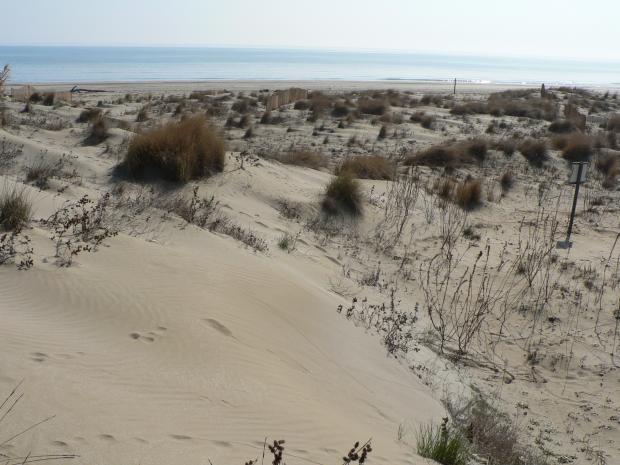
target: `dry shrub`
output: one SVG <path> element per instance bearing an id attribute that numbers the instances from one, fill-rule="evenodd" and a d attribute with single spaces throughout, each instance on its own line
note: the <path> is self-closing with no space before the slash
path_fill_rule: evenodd
<path id="1" fill-rule="evenodd" d="M 301 166 L 317 170 L 324 168 L 328 165 L 328 159 L 326 155 L 322 153 L 306 149 L 300 149 L 296 150 L 292 150 L 283 154 L 280 154 L 274 157 L 274 158 L 282 163 L 292 165 Z"/>
<path id="2" fill-rule="evenodd" d="M 430 105 L 441 106 L 443 103 L 443 98 L 441 95 L 425 94 L 420 100 L 420 104 L 425 105 Z"/>
<path id="3" fill-rule="evenodd" d="M 454 202 L 462 208 L 466 210 L 471 210 L 479 205 L 482 197 L 482 189 L 480 180 L 471 179 L 467 179 L 457 185 L 454 196 Z"/>
<path id="4" fill-rule="evenodd" d="M 502 189 L 503 194 L 509 190 L 513 187 L 514 183 L 514 177 L 512 171 L 508 170 L 502 174 L 499 181 Z"/>
<path id="5" fill-rule="evenodd" d="M 310 103 L 310 109 L 315 116 L 315 118 L 325 113 L 332 105 L 333 98 L 319 91 L 314 91 L 309 95 Z"/>
<path id="6" fill-rule="evenodd" d="M 599 157 L 598 158 L 595 165 L 598 170 L 604 175 L 604 179 L 602 183 L 602 186 L 607 189 L 613 189 L 617 183 L 617 178 L 620 173 L 620 156 L 612 154 L 607 154 Z"/>
<path id="7" fill-rule="evenodd" d="M 384 139 L 387 137 L 387 127 L 386 125 L 382 125 L 379 132 L 378 137 L 377 137 L 379 140 Z"/>
<path id="8" fill-rule="evenodd" d="M 92 121 L 90 125 L 88 134 L 84 142 L 87 145 L 96 145 L 102 142 L 109 137 L 108 126 L 103 116 L 100 115 Z"/>
<path id="9" fill-rule="evenodd" d="M 453 168 L 460 166 L 463 161 L 456 150 L 451 146 L 442 144 L 429 147 L 412 155 L 405 160 L 405 165 L 418 165 Z"/>
<path id="10" fill-rule="evenodd" d="M 311 105 L 309 100 L 299 100 L 297 101 L 296 101 L 293 107 L 296 110 L 307 110 L 310 108 L 310 104 Z"/>
<path id="11" fill-rule="evenodd" d="M 464 154 L 467 156 L 475 158 L 480 161 L 484 160 L 486 157 L 488 149 L 488 144 L 486 140 L 482 138 L 476 138 L 471 140 L 464 143 L 461 148 Z"/>
<path id="12" fill-rule="evenodd" d="M 0 194 L 0 229 L 4 231 L 17 231 L 27 224 L 30 219 L 32 208 L 32 204 L 27 195 L 25 188 L 18 188 L 17 186 L 9 187 L 5 186 Z"/>
<path id="13" fill-rule="evenodd" d="M 527 117 L 533 119 L 540 119 L 549 121 L 553 121 L 557 116 L 558 109 L 556 104 L 550 98 L 540 98 L 538 89 L 527 89 L 523 90 L 512 90 L 501 92 L 491 94 L 488 98 L 486 108 L 486 112 L 494 116 L 502 116 Z"/>
<path id="14" fill-rule="evenodd" d="M 482 162 L 486 157 L 488 149 L 487 140 L 480 138 L 470 140 L 451 145 L 443 144 L 432 146 L 413 155 L 405 160 L 405 165 L 419 165 L 441 167 L 451 169 L 455 168 L 478 161 Z"/>
<path id="15" fill-rule="evenodd" d="M 435 116 L 427 115 L 424 111 L 419 111 L 410 116 L 410 122 L 419 123 L 424 129 L 432 129 L 433 125 L 435 121 Z"/>
<path id="16" fill-rule="evenodd" d="M 224 142 L 214 129 L 208 125 L 206 119 L 202 116 L 193 116 L 178 122 L 170 122 L 139 134 L 131 140 L 124 163 L 130 174 L 138 179 L 153 176 L 172 181 L 184 182 L 214 173 L 223 171 L 225 156 L 225 147 Z"/>
<path id="17" fill-rule="evenodd" d="M 368 156 L 356 156 L 345 159 L 341 165 L 336 169 L 336 174 L 347 173 L 355 178 L 364 179 L 387 180 L 393 179 L 395 172 L 395 166 L 391 161 L 383 157 L 374 155 Z"/>
<path id="18" fill-rule="evenodd" d="M 350 112 L 350 109 L 346 102 L 342 100 L 337 100 L 339 101 L 336 101 L 332 110 L 332 116 L 336 118 L 342 118 L 348 116 Z"/>
<path id="19" fill-rule="evenodd" d="M 616 132 L 620 132 L 620 114 L 617 114 L 610 117 L 607 122 L 607 130 L 609 131 Z"/>
<path id="20" fill-rule="evenodd" d="M 322 203 L 322 208 L 324 212 L 330 215 L 342 215 L 359 216 L 362 212 L 362 195 L 359 182 L 353 178 L 349 173 L 341 173 L 330 181 L 326 187 L 325 196 Z"/>
<path id="21" fill-rule="evenodd" d="M 149 118 L 148 111 L 148 107 L 145 105 L 140 108 L 136 116 L 136 122 L 144 122 L 148 120 Z"/>
<path id="22" fill-rule="evenodd" d="M 509 157 L 513 155 L 516 149 L 517 144 L 515 140 L 511 138 L 506 139 L 497 140 L 494 144 L 494 148 L 497 150 L 502 151 L 505 155 Z"/>
<path id="23" fill-rule="evenodd" d="M 387 111 L 388 103 L 384 100 L 380 98 L 371 98 L 363 97 L 358 100 L 357 105 L 359 111 L 363 114 L 367 114 L 379 116 L 383 115 Z"/>
<path id="24" fill-rule="evenodd" d="M 566 160 L 575 162 L 578 161 L 587 161 L 592 156 L 593 150 L 591 137 L 578 133 L 573 133 L 567 137 L 565 145 L 562 150 L 562 157 Z"/>
<path id="25" fill-rule="evenodd" d="M 447 177 L 441 177 L 443 178 L 436 179 L 433 185 L 433 192 L 439 197 L 444 200 L 452 200 L 457 183 L 453 178 Z"/>
<path id="26" fill-rule="evenodd" d="M 101 117 L 102 111 L 98 108 L 89 108 L 82 111 L 76 120 L 76 122 L 81 123 L 87 123 L 92 122 Z"/>
<path id="27" fill-rule="evenodd" d="M 561 134 L 573 132 L 576 128 L 573 123 L 569 120 L 558 120 L 553 121 L 548 127 L 548 131 Z"/>
<path id="28" fill-rule="evenodd" d="M 521 154 L 527 159 L 530 164 L 540 167 L 546 161 L 548 157 L 546 141 L 535 139 L 530 138 L 525 140 L 519 145 L 518 149 Z"/>
<path id="29" fill-rule="evenodd" d="M 478 101 L 469 101 L 454 105 L 449 112 L 454 115 L 461 115 L 482 114 L 487 112 L 486 106 L 484 102 Z"/>

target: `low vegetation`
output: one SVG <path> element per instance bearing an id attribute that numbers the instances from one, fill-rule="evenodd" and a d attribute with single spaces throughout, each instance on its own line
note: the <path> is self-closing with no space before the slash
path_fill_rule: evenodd
<path id="1" fill-rule="evenodd" d="M 362 179 L 389 180 L 393 179 L 395 172 L 395 166 L 393 162 L 383 157 L 376 155 L 370 155 L 368 156 L 357 156 L 346 158 L 336 170 L 336 174 L 346 173 L 355 178 Z"/>
<path id="2" fill-rule="evenodd" d="M 471 455 L 469 444 L 466 439 L 457 428 L 455 428 L 448 424 L 448 418 L 444 418 L 441 425 L 437 426 L 433 425 L 422 427 L 417 434 L 417 451 L 420 456 L 431 459 L 443 465 L 468 465 Z"/>
<path id="3" fill-rule="evenodd" d="M 5 185 L 0 194 L 0 230 L 5 231 L 17 231 L 24 227 L 30 220 L 32 209 L 32 204 L 27 194 L 26 190 L 22 187 Z"/>
<path id="4" fill-rule="evenodd" d="M 333 178 L 327 185 L 322 205 L 323 211 L 330 215 L 341 215 L 358 216 L 362 214 L 363 209 L 363 205 L 361 189 L 359 182 L 352 177 L 349 173 L 341 173 Z"/>
<path id="5" fill-rule="evenodd" d="M 277 154 L 274 158 L 278 161 L 285 164 L 305 167 L 317 170 L 328 166 L 328 159 L 326 155 L 320 152 L 307 149 L 296 149 L 286 152 Z"/>
<path id="6" fill-rule="evenodd" d="M 530 138 L 523 141 L 518 147 L 519 152 L 525 157 L 530 164 L 537 167 L 541 167 L 548 158 L 547 143 L 543 140 Z"/>
<path id="7" fill-rule="evenodd" d="M 206 119 L 201 116 L 192 116 L 177 122 L 170 122 L 138 134 L 130 142 L 124 164 L 130 175 L 138 179 L 157 178 L 177 182 L 185 182 L 223 171 L 225 158 L 225 146 L 223 141 L 213 128 L 208 125 Z"/>

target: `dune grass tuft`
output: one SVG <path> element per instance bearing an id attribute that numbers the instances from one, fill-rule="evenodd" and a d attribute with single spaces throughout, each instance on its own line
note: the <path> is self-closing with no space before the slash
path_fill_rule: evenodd
<path id="1" fill-rule="evenodd" d="M 203 116 L 193 116 L 177 122 L 170 122 L 136 135 L 130 143 L 124 163 L 130 175 L 139 178 L 154 177 L 177 182 L 185 182 L 222 171 L 224 167 L 225 155 L 225 145 L 223 140 L 207 122 Z"/>
<path id="2" fill-rule="evenodd" d="M 362 212 L 362 195 L 359 182 L 352 177 L 349 173 L 341 173 L 330 181 L 326 187 L 325 196 L 322 203 L 322 207 L 325 213 L 332 215 L 342 215 L 359 216 Z"/>
<path id="3" fill-rule="evenodd" d="M 389 180 L 393 179 L 395 172 L 395 167 L 393 163 L 386 158 L 376 155 L 371 155 L 367 156 L 355 156 L 346 158 L 336 170 L 336 174 L 345 173 L 349 173 L 352 177 L 361 179 Z"/>
<path id="4" fill-rule="evenodd" d="M 417 438 L 417 451 L 419 455 L 425 458 L 430 458 L 443 465 L 467 465 L 471 457 L 470 447 L 467 441 L 458 430 L 448 426 L 448 418 L 444 418 L 443 423 L 439 426 L 432 425 L 423 427 L 418 431 Z"/>
<path id="5" fill-rule="evenodd" d="M 16 231 L 20 229 L 28 223 L 30 219 L 32 211 L 32 204 L 28 197 L 24 188 L 20 188 L 16 186 L 11 187 L 5 186 L 0 194 L 0 230 L 7 231 Z"/>

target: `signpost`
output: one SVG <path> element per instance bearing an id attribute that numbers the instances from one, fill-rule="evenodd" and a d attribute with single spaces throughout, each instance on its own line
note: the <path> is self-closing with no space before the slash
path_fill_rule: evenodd
<path id="1" fill-rule="evenodd" d="M 566 240 L 557 242 L 557 247 L 563 249 L 567 249 L 572 247 L 572 243 L 570 239 L 572 232 L 576 210 L 580 185 L 586 181 L 588 162 L 574 162 L 572 165 L 572 169 L 568 184 L 575 184 L 574 197 L 571 212 L 567 233 Z"/>

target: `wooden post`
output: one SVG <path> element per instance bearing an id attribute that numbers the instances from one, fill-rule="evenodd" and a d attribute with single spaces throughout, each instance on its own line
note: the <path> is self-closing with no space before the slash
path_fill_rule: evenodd
<path id="1" fill-rule="evenodd" d="M 455 77 L 454 82 L 454 88 L 453 92 L 455 96 L 456 94 L 456 88 L 457 80 Z"/>
<path id="2" fill-rule="evenodd" d="M 576 176 L 575 185 L 574 197 L 567 231 L 567 235 L 565 241 L 561 241 L 557 243 L 558 248 L 569 249 L 572 245 L 570 240 L 573 228 L 576 211 L 578 196 L 586 163 L 587 162 L 577 162 L 577 172 Z"/>

